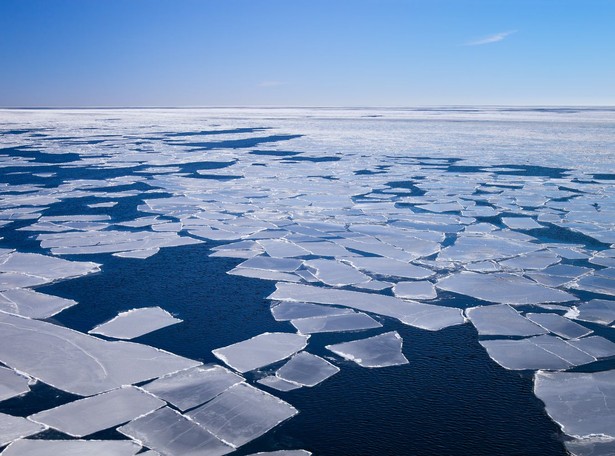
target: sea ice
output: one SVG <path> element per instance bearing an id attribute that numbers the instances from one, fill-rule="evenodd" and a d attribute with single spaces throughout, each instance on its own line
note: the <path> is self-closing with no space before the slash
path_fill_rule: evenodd
<path id="1" fill-rule="evenodd" d="M 31 415 L 29 419 L 35 422 L 40 423 L 74 437 L 83 437 L 127 422 L 137 417 L 151 412 L 165 405 L 165 402 L 134 387 L 130 386 L 110 391 L 99 395 L 79 400 Z"/>
<path id="2" fill-rule="evenodd" d="M 307 268 L 315 270 L 314 276 L 327 285 L 332 286 L 339 287 L 371 281 L 370 277 L 358 271 L 357 269 L 335 260 L 323 259 L 307 260 L 304 264 Z"/>
<path id="3" fill-rule="evenodd" d="M 119 432 L 158 452 L 163 456 L 201 456 L 205 454 L 213 456 L 220 456 L 231 452 L 235 449 L 223 442 L 217 437 L 190 419 L 167 407 L 164 407 L 118 428 Z"/>
<path id="4" fill-rule="evenodd" d="M 291 324 L 297 329 L 300 334 L 306 334 L 332 332 L 357 331 L 382 327 L 380 323 L 367 315 L 359 312 L 360 313 L 352 313 L 341 315 L 332 315 L 295 319 L 291 320 Z"/>
<path id="5" fill-rule="evenodd" d="M 199 366 L 162 377 L 142 387 L 147 391 L 176 406 L 179 410 L 184 411 L 202 404 L 212 399 L 232 386 L 244 380 L 242 377 L 218 365 L 210 365 L 206 366 Z"/>
<path id="6" fill-rule="evenodd" d="M 612 439 L 596 437 L 597 438 L 581 439 L 566 441 L 563 443 L 572 456 L 611 456 L 615 454 L 615 440 Z"/>
<path id="7" fill-rule="evenodd" d="M 139 452 L 142 447 L 136 442 L 125 440 L 56 440 L 43 440 L 35 439 L 29 440 L 18 440 L 9 445 L 2 454 L 2 456 L 86 456 L 133 456 Z"/>
<path id="8" fill-rule="evenodd" d="M 92 329 L 87 333 L 94 334 L 98 334 L 118 339 L 132 339 L 168 326 L 182 322 L 182 320 L 176 318 L 166 311 L 159 307 L 151 307 L 147 308 L 138 308 L 119 313 L 116 317 Z"/>
<path id="9" fill-rule="evenodd" d="M 333 375 L 337 373 L 340 369 L 322 358 L 306 352 L 300 352 L 294 356 L 276 372 L 277 376 L 286 381 L 303 386 L 312 387 L 322 382 Z"/>
<path id="10" fill-rule="evenodd" d="M 593 332 L 593 331 L 566 318 L 554 313 L 529 313 L 525 316 L 530 320 L 551 332 L 565 339 L 576 339 L 587 335 Z"/>
<path id="11" fill-rule="evenodd" d="M 561 426 L 564 433 L 577 438 L 600 436 L 615 438 L 615 369 L 603 372 L 589 373 L 548 372 L 540 371 L 536 373 L 534 383 L 534 392 L 545 404 L 547 412 L 551 418 Z"/>
<path id="12" fill-rule="evenodd" d="M 483 274 L 464 271 L 452 274 L 438 281 L 436 286 L 441 289 L 496 303 L 519 304 L 536 304 L 554 302 L 566 302 L 576 300 L 576 297 L 564 291 L 550 288 L 540 285 L 528 279 L 508 273 L 493 273 Z"/>
<path id="13" fill-rule="evenodd" d="M 25 319 L 21 317 L 0 313 L 0 361 L 13 368 L 27 374 L 61 390 L 84 396 L 100 393 L 126 385 L 151 379 L 166 374 L 198 365 L 200 363 L 144 345 L 124 341 L 110 342 L 42 321 Z"/>
<path id="14" fill-rule="evenodd" d="M 0 272 L 13 273 L 19 273 L 41 277 L 50 281 L 77 277 L 91 273 L 100 271 L 100 265 L 92 262 L 79 262 L 66 260 L 48 256 L 30 253 L 21 253 L 17 252 L 9 255 L 8 259 L 0 265 Z"/>
<path id="15" fill-rule="evenodd" d="M 509 258 L 539 250 L 543 247 L 541 245 L 523 241 L 511 240 L 502 237 L 500 232 L 498 236 L 485 234 L 481 236 L 473 235 L 468 235 L 460 236 L 453 245 L 445 248 L 438 254 L 438 259 L 442 261 L 464 262 L 462 263 L 490 260 L 499 260 Z"/>
<path id="16" fill-rule="evenodd" d="M 366 271 L 370 273 L 385 276 L 392 276 L 413 279 L 424 279 L 433 276 L 434 272 L 428 269 L 398 260 L 381 257 L 356 257 L 348 260 L 349 263 L 356 268 Z"/>
<path id="17" fill-rule="evenodd" d="M 506 268 L 521 270 L 543 270 L 548 267 L 559 262 L 561 259 L 558 255 L 548 250 L 542 250 L 525 254 L 506 260 L 500 262 L 500 265 Z"/>
<path id="18" fill-rule="evenodd" d="M 480 341 L 481 345 L 485 348 L 492 359 L 504 368 L 514 370 L 536 370 L 540 369 L 561 370 L 595 361 L 594 357 L 574 347 L 563 340 L 553 336 L 544 335 L 526 339 L 516 340 L 494 340 Z"/>
<path id="19" fill-rule="evenodd" d="M 528 230 L 540 228 L 544 228 L 544 226 L 538 223 L 534 219 L 527 217 L 503 217 L 502 222 L 507 226 L 512 229 L 519 230 Z"/>
<path id="20" fill-rule="evenodd" d="M 275 375 L 271 375 L 257 380 L 257 383 L 261 384 L 279 391 L 286 392 L 301 388 L 301 385 L 289 382 Z"/>
<path id="21" fill-rule="evenodd" d="M 344 306 L 376 314 L 395 318 L 408 325 L 435 331 L 446 327 L 466 323 L 460 309 L 448 307 L 417 303 L 383 295 L 344 290 L 330 289 L 299 284 L 277 283 L 275 292 L 270 295 L 268 299 L 284 301 L 293 301 L 300 302 L 305 301 L 313 303 Z"/>
<path id="22" fill-rule="evenodd" d="M 293 333 L 264 333 L 249 339 L 224 347 L 213 350 L 213 354 L 234 369 L 242 373 L 250 371 L 273 363 L 284 359 L 303 349 L 307 344 L 309 336 L 301 335 Z"/>
<path id="23" fill-rule="evenodd" d="M 243 445 L 262 435 L 274 427 L 298 413 L 295 408 L 278 398 L 244 383 L 240 383 L 230 388 L 206 404 L 188 413 L 190 418 L 217 437 L 235 447 Z"/>
<path id="24" fill-rule="evenodd" d="M 611 357 L 615 356 L 615 344 L 609 340 L 599 336 L 592 336 L 579 339 L 574 339 L 568 340 L 568 343 L 580 350 L 585 352 L 598 359 Z"/>
<path id="25" fill-rule="evenodd" d="M 437 294 L 434 286 L 431 282 L 425 281 L 418 281 L 416 282 L 400 282 L 395 285 L 393 289 L 393 292 L 396 297 L 407 299 L 428 300 L 436 298 Z"/>
<path id="26" fill-rule="evenodd" d="M 239 265 L 238 267 L 281 272 L 292 272 L 298 269 L 303 264 L 302 260 L 300 260 L 289 258 L 275 258 L 263 256 L 259 256 L 248 259 Z"/>
<path id="27" fill-rule="evenodd" d="M 43 425 L 30 421 L 24 418 L 1 413 L 0 414 L 0 447 L 1 447 L 15 440 L 39 433 L 46 429 Z"/>
<path id="28" fill-rule="evenodd" d="M 0 366 L 0 402 L 4 400 L 22 395 L 30 391 L 29 384 L 30 380 L 12 370 Z"/>
<path id="29" fill-rule="evenodd" d="M 326 346 L 327 349 L 346 359 L 353 361 L 363 367 L 376 368 L 406 364 L 409 362 L 402 353 L 402 339 L 396 331 L 393 331 L 376 336 L 348 342 Z"/>
<path id="30" fill-rule="evenodd" d="M 300 302 L 284 301 L 271 308 L 272 315 L 276 321 L 286 321 L 298 319 L 332 315 L 342 315 L 355 312 L 346 308 L 340 308 Z"/>
<path id="31" fill-rule="evenodd" d="M 615 300 L 594 299 L 576 306 L 576 311 L 570 311 L 566 316 L 574 319 L 596 323 L 604 325 L 609 325 L 615 321 Z"/>
<path id="32" fill-rule="evenodd" d="M 466 314 L 481 336 L 490 335 L 513 336 L 529 336 L 547 334 L 547 330 L 524 317 L 510 306 L 505 304 L 499 305 L 489 305 L 470 308 L 466 310 Z"/>
<path id="33" fill-rule="evenodd" d="M 615 296 L 615 279 L 597 275 L 588 275 L 581 278 L 576 282 L 574 283 L 573 287 L 582 290 L 608 295 Z"/>
<path id="34" fill-rule="evenodd" d="M 77 304 L 76 301 L 46 294 L 26 289 L 15 289 L 5 291 L 0 294 L 0 310 L 5 312 L 17 314 L 26 317 L 38 319 L 46 319 L 60 312 L 65 309 Z"/>

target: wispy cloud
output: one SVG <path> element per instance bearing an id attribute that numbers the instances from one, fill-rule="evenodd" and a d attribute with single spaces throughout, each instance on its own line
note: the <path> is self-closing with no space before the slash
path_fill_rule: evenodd
<path id="1" fill-rule="evenodd" d="M 285 85 L 285 83 L 280 81 L 271 80 L 267 80 L 265 81 L 261 81 L 258 85 L 258 87 L 265 88 L 278 87 L 284 85 Z"/>
<path id="2" fill-rule="evenodd" d="M 503 40 L 512 34 L 516 33 L 516 29 L 511 31 L 502 32 L 494 34 L 478 39 L 470 41 L 463 44 L 466 46 L 475 46 L 488 44 L 498 42 Z"/>

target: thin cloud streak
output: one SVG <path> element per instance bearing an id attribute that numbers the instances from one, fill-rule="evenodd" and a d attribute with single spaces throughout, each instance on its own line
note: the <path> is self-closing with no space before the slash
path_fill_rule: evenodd
<path id="1" fill-rule="evenodd" d="M 491 35 L 475 40 L 464 43 L 464 46 L 475 46 L 488 44 L 498 42 L 503 40 L 512 34 L 516 33 L 516 30 L 510 31 L 502 32 Z"/>

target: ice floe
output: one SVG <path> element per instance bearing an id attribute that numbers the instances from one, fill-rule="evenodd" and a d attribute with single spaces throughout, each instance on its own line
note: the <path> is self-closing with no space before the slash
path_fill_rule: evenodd
<path id="1" fill-rule="evenodd" d="M 224 392 L 209 402 L 191 411 L 187 415 L 193 420 L 218 438 L 234 447 L 242 446 L 265 433 L 274 427 L 298 413 L 294 407 L 278 398 L 244 383 L 239 383 Z"/>
<path id="2" fill-rule="evenodd" d="M 604 325 L 609 325 L 615 321 L 615 300 L 594 299 L 587 302 L 577 305 L 574 310 L 569 311 L 566 315 L 568 317 L 583 321 L 587 321 Z"/>
<path id="3" fill-rule="evenodd" d="M 23 395 L 24 394 L 30 391 L 29 385 L 31 380 L 10 369 L 5 368 L 0 366 L 0 402 L 4 400 Z"/>
<path id="4" fill-rule="evenodd" d="M 297 329 L 300 334 L 306 334 L 332 332 L 357 331 L 378 328 L 383 326 L 380 323 L 363 313 L 352 312 L 352 313 L 339 315 L 328 315 L 297 319 L 291 320 L 291 324 Z"/>
<path id="5" fill-rule="evenodd" d="M 141 388 L 170 403 L 182 411 L 198 406 L 212 399 L 232 386 L 243 381 L 242 377 L 220 366 L 214 365 L 207 365 L 185 370 L 165 376 L 146 384 Z"/>
<path id="6" fill-rule="evenodd" d="M 1 447 L 15 440 L 39 433 L 46 429 L 43 425 L 30 421 L 24 418 L 1 413 L 0 414 L 0 447 Z"/>
<path id="7" fill-rule="evenodd" d="M 509 305 L 504 304 L 502 305 L 490 305 L 470 308 L 466 310 L 466 314 L 481 336 L 488 335 L 517 336 L 531 336 L 545 334 L 549 333 L 546 329 L 531 321 L 524 317 Z"/>
<path id="8" fill-rule="evenodd" d="M 29 419 L 33 421 L 58 430 L 73 437 L 83 437 L 99 431 L 120 425 L 164 406 L 165 402 L 134 387 L 130 386 L 121 388 L 94 396 L 79 400 L 31 415 Z"/>
<path id="9" fill-rule="evenodd" d="M 311 387 L 315 386 L 337 373 L 340 369 L 322 358 L 306 352 L 300 352 L 295 355 L 275 373 L 276 375 L 283 380 L 297 385 Z"/>
<path id="10" fill-rule="evenodd" d="M 46 440 L 34 439 L 30 440 L 18 440 L 8 446 L 2 454 L 2 456 L 79 456 L 87 455 L 92 456 L 133 456 L 139 452 L 142 447 L 136 442 L 125 440 Z"/>
<path id="11" fill-rule="evenodd" d="M 555 334 L 565 339 L 573 339 L 585 336 L 593 332 L 593 331 L 566 318 L 554 313 L 529 313 L 525 316 L 530 320 L 546 329 L 550 332 Z"/>
<path id="12" fill-rule="evenodd" d="M 372 368 L 377 368 L 407 364 L 409 362 L 402 353 L 402 339 L 396 331 L 393 331 L 372 337 L 333 345 L 327 345 L 326 348 L 336 354 L 344 358 L 355 362 L 363 367 Z"/>
<path id="13" fill-rule="evenodd" d="M 168 326 L 183 322 L 176 318 L 166 311 L 159 307 L 150 307 L 133 309 L 120 313 L 115 317 L 107 322 L 97 326 L 88 332 L 91 334 L 98 334 L 117 339 L 132 339 Z"/>
<path id="14" fill-rule="evenodd" d="M 264 333 L 247 340 L 242 341 L 228 346 L 216 349 L 212 351 L 215 356 L 237 371 L 243 373 L 262 367 L 287 358 L 306 347 L 309 336 L 291 333 Z"/>

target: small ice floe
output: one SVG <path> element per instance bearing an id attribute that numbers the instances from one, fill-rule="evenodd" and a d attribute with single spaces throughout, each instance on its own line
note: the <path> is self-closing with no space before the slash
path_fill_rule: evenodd
<path id="1" fill-rule="evenodd" d="M 582 438 L 599 437 L 615 439 L 615 370 L 591 373 L 547 372 L 540 371 L 535 374 L 534 385 L 534 394 L 544 402 L 548 414 L 554 421 L 560 425 L 564 433 L 576 438 Z"/>
<path id="2" fill-rule="evenodd" d="M 111 208 L 117 205 L 119 203 L 115 201 L 111 201 L 109 202 L 105 202 L 89 204 L 88 205 L 89 208 Z"/>
<path id="3" fill-rule="evenodd" d="M 393 292 L 395 296 L 404 299 L 428 300 L 437 298 L 437 293 L 433 283 L 426 281 L 418 281 L 416 282 L 398 282 L 393 288 Z"/>
<path id="4" fill-rule="evenodd" d="M 409 362 L 402 353 L 402 339 L 396 331 L 393 331 L 372 337 L 333 345 L 327 345 L 325 348 L 348 360 L 353 361 L 363 367 L 372 368 L 377 368 L 407 364 Z"/>
<path id="5" fill-rule="evenodd" d="M 568 340 L 568 343 L 581 350 L 598 359 L 614 357 L 615 355 L 615 343 L 611 342 L 611 341 L 600 336 L 591 336 L 578 339 L 574 339 Z"/>
<path id="6" fill-rule="evenodd" d="M 546 334 L 549 332 L 546 329 L 531 321 L 524 317 L 510 306 L 505 304 L 474 307 L 467 309 L 466 314 L 481 336 L 490 335 L 513 336 L 530 336 Z"/>
<path id="7" fill-rule="evenodd" d="M 112 255 L 117 257 L 124 258 L 142 259 L 146 259 L 158 253 L 160 248 L 156 248 L 143 250 L 136 250 L 121 252 L 113 253 Z"/>
<path id="8" fill-rule="evenodd" d="M 386 276 L 391 276 L 409 279 L 425 279 L 434 275 L 435 273 L 428 269 L 405 262 L 393 259 L 381 257 L 356 257 L 348 260 L 349 263 L 356 268 L 363 270 L 371 274 Z"/>
<path id="9" fill-rule="evenodd" d="M 514 370 L 537 370 L 541 369 L 556 370 L 562 370 L 596 361 L 596 358 L 558 337 L 547 335 L 518 340 L 492 340 L 480 341 L 481 345 L 485 348 L 492 359 L 504 368 Z"/>
<path id="10" fill-rule="evenodd" d="M 151 332 L 182 322 L 182 320 L 174 317 L 171 314 L 159 307 L 150 307 L 148 308 L 138 308 L 119 313 L 116 317 L 104 323 L 97 326 L 88 332 L 90 334 L 97 334 L 118 339 L 132 339 Z"/>
<path id="11" fill-rule="evenodd" d="M 24 394 L 30 391 L 29 385 L 31 380 L 10 369 L 6 368 L 0 366 L 0 402 L 4 400 L 23 395 Z"/>
<path id="12" fill-rule="evenodd" d="M 133 441 L 125 440 L 57 440 L 26 439 L 24 440 L 18 440 L 9 445 L 2 454 L 2 456 L 83 456 L 134 456 L 141 450 L 142 446 Z"/>
<path id="13" fill-rule="evenodd" d="M 301 388 L 301 385 L 289 382 L 275 375 L 271 375 L 257 380 L 257 383 L 275 389 L 279 391 L 286 392 Z"/>
<path id="14" fill-rule="evenodd" d="M 0 447 L 1 447 L 15 440 L 39 433 L 45 430 L 45 426 L 38 423 L 35 423 L 24 418 L 1 413 L 0 414 Z"/>
<path id="15" fill-rule="evenodd" d="M 227 274 L 251 278 L 256 278 L 264 280 L 291 282 L 300 282 L 301 278 L 295 273 L 291 273 L 267 270 L 254 268 L 244 267 L 240 265 L 227 272 Z M 223 251 L 227 253 L 230 251 Z"/>
<path id="16" fill-rule="evenodd" d="M 312 387 L 317 385 L 337 373 L 340 369 L 322 358 L 318 356 L 305 352 L 300 352 L 294 356 L 276 372 L 276 376 L 287 382 L 301 386 Z"/>
<path id="17" fill-rule="evenodd" d="M 84 396 L 96 394 L 123 386 L 151 379 L 170 373 L 196 366 L 201 363 L 148 346 L 124 341 L 110 342 L 63 327 L 36 320 L 32 320 L 0 312 L 0 361 L 6 365 L 64 391 Z"/>
<path id="18" fill-rule="evenodd" d="M 509 269 L 526 270 L 543 270 L 548 267 L 561 261 L 560 257 L 554 253 L 548 250 L 542 250 L 525 254 L 506 260 L 500 262 L 499 264 L 504 267 Z"/>
<path id="19" fill-rule="evenodd" d="M 464 262 L 462 263 L 490 260 L 501 260 L 543 249 L 542 245 L 519 240 L 510 240 L 502 236 L 502 233 L 498 232 L 498 237 L 494 234 L 476 235 L 469 235 L 459 236 L 454 245 L 444 248 L 438 255 L 438 259 L 442 261 Z"/>
<path id="20" fill-rule="evenodd" d="M 300 334 L 307 334 L 331 332 L 357 331 L 383 327 L 380 323 L 363 313 L 357 312 L 353 312 L 348 314 L 319 316 L 306 318 L 296 319 L 291 320 L 291 324 L 297 329 Z"/>
<path id="21" fill-rule="evenodd" d="M 330 286 L 339 287 L 369 282 L 371 278 L 356 269 L 341 262 L 335 260 L 325 259 L 316 259 L 305 261 L 304 266 L 313 271 L 314 276 L 323 283 Z"/>
<path id="22" fill-rule="evenodd" d="M 278 398 L 245 383 L 240 383 L 230 388 L 209 402 L 189 412 L 187 416 L 221 440 L 236 448 L 245 444 L 262 435 L 282 422 L 299 413 L 294 407 Z"/>
<path id="23" fill-rule="evenodd" d="M 446 327 L 466 323 L 460 309 L 419 303 L 383 295 L 345 290 L 331 289 L 299 284 L 277 283 L 275 292 L 270 295 L 268 299 L 283 301 L 306 301 L 311 303 L 332 305 L 349 307 L 358 310 L 398 319 L 405 324 L 429 330 L 439 330 Z"/>
<path id="24" fill-rule="evenodd" d="M 303 264 L 302 260 L 286 258 L 275 258 L 263 256 L 262 255 L 246 260 L 237 267 L 245 268 L 267 270 L 265 271 L 285 272 L 289 273 L 295 271 Z"/>
<path id="25" fill-rule="evenodd" d="M 305 256 L 310 254 L 308 251 L 292 242 L 280 239 L 265 239 L 257 241 L 258 243 L 270 257 L 281 258 L 288 258 Z"/>
<path id="26" fill-rule="evenodd" d="M 340 308 L 300 302 L 284 301 L 271 308 L 272 315 L 276 321 L 286 321 L 299 319 L 335 315 L 341 315 L 355 313 L 351 310 L 346 308 Z"/>
<path id="27" fill-rule="evenodd" d="M 558 264 L 539 271 L 534 271 L 528 272 L 524 275 L 539 283 L 551 287 L 557 287 L 568 284 L 580 277 L 592 271 L 592 269 L 583 267 L 564 264 Z"/>
<path id="28" fill-rule="evenodd" d="M 579 439 L 564 442 L 565 447 L 572 456 L 612 456 L 615 452 L 615 439 L 600 437 L 591 437 L 593 438 Z"/>
<path id="29" fill-rule="evenodd" d="M 579 304 L 572 310 L 567 313 L 566 317 L 572 318 L 578 320 L 596 323 L 603 325 L 611 325 L 615 320 L 615 300 L 594 299 L 587 302 Z"/>
<path id="30" fill-rule="evenodd" d="M 588 275 L 581 278 L 572 285 L 574 288 L 586 291 L 613 296 L 615 296 L 615 278 L 611 278 L 598 275 Z"/>
<path id="31" fill-rule="evenodd" d="M 216 349 L 212 351 L 215 356 L 234 369 L 242 373 L 266 366 L 273 363 L 287 358 L 306 347 L 309 336 L 292 333 L 264 333 L 249 339 L 228 346 Z"/>
<path id="32" fill-rule="evenodd" d="M 99 395 L 79 400 L 51 409 L 37 413 L 28 417 L 32 421 L 42 424 L 74 437 L 83 437 L 105 429 L 111 428 L 127 422 L 164 406 L 165 402 L 134 387 L 130 386 L 110 391 Z"/>
<path id="33" fill-rule="evenodd" d="M 221 366 L 213 365 L 196 367 L 165 376 L 151 382 L 141 388 L 170 403 L 182 411 L 198 406 L 212 399 L 232 386 L 243 381 L 242 377 Z"/>
<path id="34" fill-rule="evenodd" d="M 155 450 L 164 456 L 199 456 L 205 454 L 213 456 L 220 456 L 231 452 L 235 449 L 224 442 L 194 421 L 167 407 L 163 407 L 147 415 L 140 417 L 129 423 L 118 428 L 119 432 L 151 449 Z"/>
<path id="35" fill-rule="evenodd" d="M 511 229 L 518 230 L 529 230 L 541 228 L 544 228 L 544 226 L 538 223 L 533 219 L 529 217 L 502 217 L 502 222 Z"/>
<path id="36" fill-rule="evenodd" d="M 20 274 L 42 278 L 47 282 L 78 277 L 95 272 L 100 272 L 100 265 L 92 262 L 84 262 L 70 261 L 49 256 L 30 253 L 22 253 L 16 252 L 9 255 L 7 259 L 0 264 L 0 273 L 7 273 Z"/>
<path id="37" fill-rule="evenodd" d="M 578 299 L 565 291 L 549 288 L 517 275 L 506 273 L 489 273 L 483 274 L 463 271 L 452 274 L 438 281 L 436 286 L 441 289 L 495 303 L 522 304 L 533 304 L 574 301 Z"/>
<path id="38" fill-rule="evenodd" d="M 26 289 L 12 289 L 0 293 L 0 311 L 11 313 L 34 319 L 46 319 L 64 310 L 77 304 L 76 301 L 46 294 Z"/>
<path id="39" fill-rule="evenodd" d="M 530 320 L 546 329 L 550 332 L 559 336 L 565 339 L 574 339 L 582 337 L 592 333 L 593 331 L 566 318 L 554 313 L 529 313 L 525 316 Z"/>

